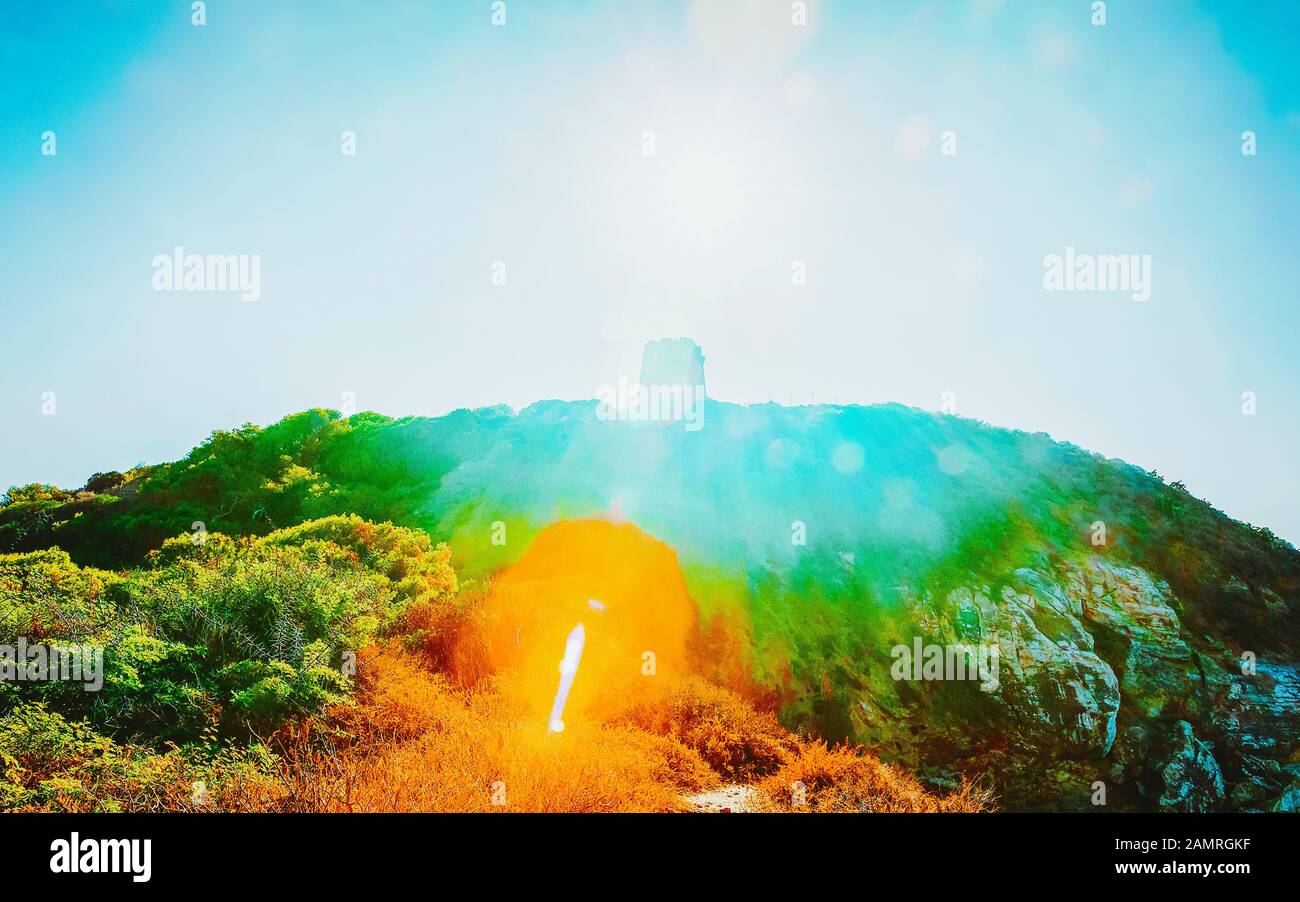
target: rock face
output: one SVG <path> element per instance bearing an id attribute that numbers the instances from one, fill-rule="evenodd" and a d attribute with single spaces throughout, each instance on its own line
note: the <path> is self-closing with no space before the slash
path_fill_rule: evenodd
<path id="1" fill-rule="evenodd" d="M 1067 755 L 1105 754 L 1114 742 L 1121 687 L 1111 667 L 1095 653 L 1093 638 L 1069 612 L 1053 605 L 1058 599 L 1004 589 L 997 603 L 984 592 L 962 587 L 948 594 L 943 607 L 948 620 L 937 625 L 945 642 L 972 641 L 997 645 L 999 662 L 998 689 L 988 694 L 988 703 L 999 708 L 994 718 L 1015 724 L 1015 738 L 1023 743 L 1057 746 Z"/>
<path id="2" fill-rule="evenodd" d="M 1186 634 L 1170 587 L 1140 568 L 1089 557 L 1046 568 L 1022 568 L 997 592 L 986 586 L 956 588 L 939 600 L 906 595 L 912 628 L 932 642 L 996 645 L 999 662 L 997 688 L 988 692 L 961 692 L 950 685 L 899 688 L 900 705 L 878 693 L 861 710 L 858 733 L 925 772 L 927 765 L 939 785 L 956 769 L 994 774 L 1008 807 L 1088 809 L 1102 796 L 1110 806 L 1187 812 L 1286 809 L 1300 796 L 1283 767 L 1300 744 L 1300 675 L 1293 667 L 1256 661 L 1253 673 L 1229 673 L 1235 656 L 1222 647 L 1195 648 Z"/>
<path id="3" fill-rule="evenodd" d="M 1159 777 L 1165 788 L 1157 801 L 1161 810 L 1189 813 L 1214 811 L 1224 799 L 1224 783 L 1219 767 L 1212 754 L 1209 745 L 1196 739 L 1190 724 L 1185 721 L 1177 721 L 1167 756 L 1159 770 Z"/>

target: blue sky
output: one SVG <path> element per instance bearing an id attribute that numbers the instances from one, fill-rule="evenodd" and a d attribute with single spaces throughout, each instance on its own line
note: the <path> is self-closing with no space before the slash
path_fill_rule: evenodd
<path id="1" fill-rule="evenodd" d="M 462 406 L 595 396 L 597 386 L 635 377 L 645 340 L 689 334 L 703 345 L 711 395 L 730 401 L 897 401 L 936 410 L 951 391 L 962 415 L 1053 436 L 1158 471 L 1235 516 L 1300 541 L 1297 206 L 1300 193 L 1299 7 L 1290 2 L 1109 1 L 1105 27 L 1092 26 L 1090 0 L 810 3 L 807 26 L 793 27 L 787 1 L 577 3 L 506 1 L 507 24 L 494 27 L 490 2 L 208 2 L 206 26 L 191 25 L 189 2 L 5 4 L 0 14 L 0 243 L 6 349 L 0 361 L 0 485 L 40 481 L 79 486 L 91 472 L 177 458 L 211 431 L 356 397 L 358 409 L 434 416 Z M 260 254 L 262 298 L 247 304 L 231 293 L 153 292 L 151 260 L 178 245 L 195 254 Z M 1153 297 L 1044 291 L 1041 260 L 1068 247 L 1092 254 L 1151 254 Z M 1242 131 L 1257 133 L 1258 155 L 1241 155 Z M 340 153 L 342 131 L 357 133 L 356 156 Z M 57 133 L 57 156 L 40 154 L 45 130 Z M 1241 415 L 1241 392 L 1255 392 L 1257 415 Z M 41 415 L 45 391 L 56 392 L 57 414 Z M 506 285 L 491 284 L 493 262 L 506 263 Z M 808 284 L 791 285 L 793 262 L 804 264 Z M 956 135 L 956 155 L 940 153 L 946 131 Z"/>

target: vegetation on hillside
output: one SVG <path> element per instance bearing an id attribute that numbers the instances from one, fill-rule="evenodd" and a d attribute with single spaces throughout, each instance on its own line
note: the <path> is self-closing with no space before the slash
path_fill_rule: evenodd
<path id="1" fill-rule="evenodd" d="M 330 517 L 252 539 L 209 533 L 200 545 L 187 536 L 169 540 L 139 569 L 120 573 L 78 567 L 59 549 L 0 557 L 0 618 L 9 644 L 20 634 L 47 642 L 102 649 L 105 687 L 95 694 L 67 682 L 6 682 L 0 716 L 0 809 L 27 811 L 202 810 L 215 811 L 684 811 L 683 796 L 728 781 L 770 779 L 771 806 L 792 807 L 782 773 L 824 750 L 789 733 L 733 693 L 694 679 L 667 679 L 645 700 L 605 720 L 577 722 L 562 734 L 551 733 L 511 682 L 514 674 L 470 674 L 449 664 L 483 593 L 458 590 L 444 546 L 434 547 L 422 533 L 352 517 Z M 969 787 L 942 799 L 903 776 L 866 792 L 849 768 L 821 774 L 813 784 L 815 799 L 843 773 L 842 796 L 864 810 L 982 810 L 990 804 L 989 793 Z M 861 772 L 885 773 L 889 770 L 861 751 L 837 750 Z"/>
<path id="2" fill-rule="evenodd" d="M 960 585 L 1002 586 L 1020 566 L 1050 567 L 1063 554 L 1102 554 L 1143 567 L 1172 585 L 1188 633 L 1214 635 L 1262 652 L 1295 643 L 1262 614 L 1300 600 L 1300 553 L 1267 530 L 1240 524 L 1157 475 L 1049 439 L 898 407 L 741 407 L 709 401 L 706 428 L 698 433 L 597 422 L 592 403 L 541 402 L 517 414 L 497 407 L 430 419 L 309 410 L 268 426 L 217 432 L 179 461 L 93 475 L 78 490 L 41 485 L 14 487 L 0 500 L 0 644 L 27 640 L 103 649 L 104 689 L 93 694 L 64 682 L 0 682 L 0 806 L 45 809 L 217 807 L 244 810 L 473 810 L 493 808 L 489 787 L 504 783 L 509 810 L 673 810 L 684 794 L 731 781 L 754 784 L 779 808 L 791 783 L 804 783 L 811 810 L 981 808 L 988 800 L 968 787 L 946 802 L 857 748 L 824 745 L 787 727 L 835 742 L 850 736 L 866 660 L 881 657 L 900 620 L 896 587 L 936 597 Z M 551 522 L 624 515 L 675 550 L 695 619 L 681 656 L 692 668 L 561 734 L 545 733 L 533 689 L 511 684 L 493 628 L 493 576 L 516 564 Z M 529 599 L 529 583 L 505 580 L 504 587 Z M 1104 547 L 1090 541 L 1098 522 L 1106 524 Z"/>

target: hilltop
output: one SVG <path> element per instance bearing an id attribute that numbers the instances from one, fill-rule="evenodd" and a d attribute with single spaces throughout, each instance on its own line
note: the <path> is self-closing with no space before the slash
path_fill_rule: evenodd
<path id="1" fill-rule="evenodd" d="M 598 401 L 542 401 L 517 412 L 502 407 L 457 411 L 437 419 L 307 410 L 272 425 L 217 432 L 180 461 L 94 476 L 77 491 L 36 485 L 11 490 L 0 513 L 0 553 L 60 547 L 79 565 L 116 569 L 139 566 L 168 539 L 195 529 L 257 537 L 318 518 L 344 513 L 408 528 L 447 544 L 461 581 L 488 587 L 494 574 L 519 562 L 542 531 L 559 522 L 591 520 L 631 524 L 673 550 L 694 615 L 687 655 L 697 674 L 778 715 L 785 726 L 827 740 L 860 743 L 917 773 L 938 791 L 958 785 L 962 775 L 990 775 L 1008 807 L 1088 809 L 1101 781 L 1110 807 L 1251 810 L 1287 803 L 1297 777 L 1300 553 L 1267 530 L 1241 524 L 1154 473 L 1055 440 L 895 405 L 744 406 L 706 399 L 698 432 L 675 422 L 619 422 L 598 416 Z M 996 646 L 1001 663 L 995 692 L 969 682 L 894 679 L 894 648 L 923 644 Z"/>

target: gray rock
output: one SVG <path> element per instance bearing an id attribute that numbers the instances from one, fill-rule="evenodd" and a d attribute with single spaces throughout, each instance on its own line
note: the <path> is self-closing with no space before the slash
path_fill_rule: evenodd
<path id="1" fill-rule="evenodd" d="M 1208 744 L 1195 739 L 1191 724 L 1185 721 L 1178 721 L 1170 738 L 1169 752 L 1158 769 L 1165 788 L 1157 802 L 1162 810 L 1194 813 L 1214 811 L 1225 799 L 1225 787 L 1221 772 Z"/>
<path id="2" fill-rule="evenodd" d="M 999 668 L 996 690 L 987 693 L 970 685 L 898 683 L 866 678 L 852 714 L 852 735 L 881 749 L 891 760 L 997 774 L 1003 797 L 1018 804 L 1061 806 L 1061 799 L 1088 800 L 1091 783 L 1099 777 L 1123 791 L 1120 804 L 1183 811 L 1267 809 L 1284 786 L 1300 779 L 1300 771 L 1285 773 L 1283 764 L 1300 745 L 1300 672 L 1292 663 L 1258 661 L 1253 675 L 1238 674 L 1241 650 L 1186 631 L 1180 602 L 1166 583 L 1139 567 L 1092 554 L 1018 569 L 997 587 L 973 581 L 936 597 L 897 586 L 899 608 L 908 613 L 902 636 L 922 635 L 930 642 L 997 645 Z"/>

